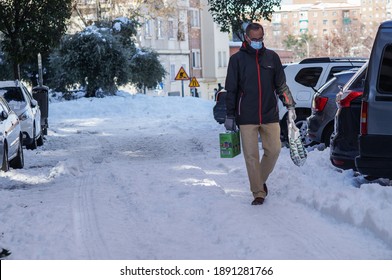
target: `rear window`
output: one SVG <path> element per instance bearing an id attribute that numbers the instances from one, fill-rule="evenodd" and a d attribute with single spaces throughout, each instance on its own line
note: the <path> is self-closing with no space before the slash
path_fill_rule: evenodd
<path id="1" fill-rule="evenodd" d="M 380 92 L 381 93 L 388 94 L 392 94 L 392 45 L 388 45 L 385 49 L 381 62 L 380 76 L 379 77 L 378 84 L 378 88 Z"/>
<path id="2" fill-rule="evenodd" d="M 334 75 L 334 74 L 347 70 L 351 69 L 355 67 L 354 65 L 348 65 L 346 66 L 338 66 L 332 67 L 332 68 L 328 76 L 327 80 L 331 79 Z"/>
<path id="3" fill-rule="evenodd" d="M 357 77 L 350 86 L 349 89 L 350 90 L 355 91 L 359 91 L 363 92 L 364 88 L 364 86 L 366 75 L 366 68 L 365 70 L 361 72 L 359 76 L 357 76 Z"/>
<path id="4" fill-rule="evenodd" d="M 320 88 L 319 92 L 322 92 L 324 95 L 328 93 L 337 93 L 340 91 L 340 87 L 343 87 L 353 75 L 355 73 L 347 73 L 339 75 L 339 77 L 334 77 L 331 79 L 325 84 Z"/>
<path id="5" fill-rule="evenodd" d="M 307 67 L 309 68 L 304 68 L 298 72 L 298 73 L 295 78 L 295 81 L 305 86 L 311 87 L 315 88 L 317 84 L 322 73 L 323 69 L 322 67 Z M 333 66 L 328 74 L 327 81 L 333 78 L 334 74 L 347 70 L 354 68 L 354 66 L 352 65 L 347 65 L 343 66 Z"/>
<path id="6" fill-rule="evenodd" d="M 316 86 L 321 74 L 324 68 L 320 67 L 310 67 L 308 68 L 304 68 L 299 71 L 295 77 L 295 81 L 305 86 L 310 87 L 314 87 Z"/>

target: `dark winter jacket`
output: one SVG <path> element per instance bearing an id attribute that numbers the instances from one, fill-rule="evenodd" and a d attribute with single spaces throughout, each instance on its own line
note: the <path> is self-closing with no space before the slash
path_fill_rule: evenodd
<path id="1" fill-rule="evenodd" d="M 279 121 L 278 103 L 277 95 L 286 107 L 294 107 L 295 103 L 289 89 L 286 84 L 286 80 L 283 68 L 279 57 L 275 52 L 264 47 L 260 50 L 256 50 L 250 47 L 248 43 L 244 42 L 239 52 L 231 56 L 229 63 L 225 86 L 227 93 L 226 100 L 227 116 L 236 116 L 236 121 L 238 125 L 247 124 L 263 124 L 277 122 Z"/>

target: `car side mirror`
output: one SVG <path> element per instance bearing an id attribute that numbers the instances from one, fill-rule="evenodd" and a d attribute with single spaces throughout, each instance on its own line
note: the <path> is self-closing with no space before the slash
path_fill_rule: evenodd
<path id="1" fill-rule="evenodd" d="M 31 105 L 32 107 L 36 107 L 38 104 L 38 102 L 36 100 L 32 99 L 31 101 Z"/>
<path id="2" fill-rule="evenodd" d="M 3 120 L 7 119 L 8 117 L 8 113 L 4 111 L 3 110 L 0 114 L 0 119 Z"/>

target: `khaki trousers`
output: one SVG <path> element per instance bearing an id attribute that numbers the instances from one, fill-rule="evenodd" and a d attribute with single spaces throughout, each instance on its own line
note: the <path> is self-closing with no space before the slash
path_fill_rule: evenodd
<path id="1" fill-rule="evenodd" d="M 254 197 L 265 197 L 266 195 L 263 185 L 267 180 L 270 174 L 273 170 L 279 155 L 281 149 L 280 132 L 280 127 L 279 123 L 268 123 L 270 124 L 252 125 L 240 125 L 240 130 L 243 154 L 245 159 L 248 176 L 250 184 L 250 188 Z M 260 162 L 258 138 L 259 134 L 261 138 L 262 147 L 264 151 Z"/>

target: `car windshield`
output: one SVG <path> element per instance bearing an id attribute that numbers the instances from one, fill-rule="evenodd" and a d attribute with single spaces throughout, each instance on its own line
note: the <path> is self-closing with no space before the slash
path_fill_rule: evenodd
<path id="1" fill-rule="evenodd" d="M 24 105 L 26 103 L 25 102 L 22 91 L 21 90 L 19 87 L 2 87 L 4 88 L 0 88 L 0 96 L 3 96 L 4 98 L 9 104 L 12 109 L 16 109 L 19 107 Z"/>

